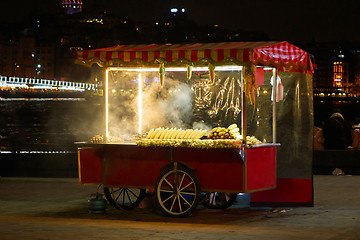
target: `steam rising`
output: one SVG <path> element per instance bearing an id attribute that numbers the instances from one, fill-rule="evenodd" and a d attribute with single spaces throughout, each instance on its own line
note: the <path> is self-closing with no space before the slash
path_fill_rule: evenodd
<path id="1" fill-rule="evenodd" d="M 160 87 L 158 73 L 142 73 L 143 84 L 142 103 L 142 110 L 143 114 L 142 118 L 143 134 L 153 128 L 161 127 L 168 128 L 199 128 L 205 124 L 198 124 L 192 125 L 193 113 L 192 99 L 194 94 L 190 86 L 181 80 L 178 75 L 175 76 L 168 72 L 165 79 L 164 87 Z M 118 72 L 114 72 L 109 80 L 112 80 L 110 94 L 109 119 L 110 135 L 121 137 L 131 136 L 136 134 L 138 125 L 138 95 L 137 88 L 138 80 L 134 73 Z"/>
<path id="2" fill-rule="evenodd" d="M 157 72 L 141 72 L 142 92 L 142 134 L 146 133 L 152 128 L 204 129 L 208 132 L 215 126 L 227 126 L 233 123 L 238 123 L 238 116 L 240 112 L 240 86 L 238 77 L 239 73 L 230 73 L 218 74 L 215 83 L 211 85 L 206 72 L 194 73 L 190 82 L 186 77 L 186 72 L 166 72 L 164 86 L 160 86 L 159 73 Z M 119 138 L 123 140 L 130 140 L 133 136 L 138 134 L 139 119 L 138 104 L 139 74 L 135 71 L 109 71 L 109 131 L 111 140 L 115 140 Z M 93 132 L 89 136 L 100 134 L 99 127 L 105 124 L 100 122 L 103 115 L 102 110 L 95 113 L 97 116 L 93 123 L 94 129 L 90 126 L 83 131 Z"/>

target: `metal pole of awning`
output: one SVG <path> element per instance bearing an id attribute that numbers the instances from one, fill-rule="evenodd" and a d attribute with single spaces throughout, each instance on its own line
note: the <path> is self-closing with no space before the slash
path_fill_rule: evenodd
<path id="1" fill-rule="evenodd" d="M 105 76 L 104 93 L 104 113 L 105 131 L 105 142 L 108 140 L 110 132 L 109 134 L 109 74 L 110 68 L 107 68 L 105 71 Z"/>
<path id="2" fill-rule="evenodd" d="M 277 96 L 277 69 L 275 68 L 273 68 L 273 90 L 272 88 L 273 94 L 273 112 L 272 116 L 273 128 L 272 126 L 273 143 L 276 143 L 276 128 L 277 130 L 276 119 L 277 119 L 276 117 L 277 105 L 276 107 L 277 100 L 276 102 Z"/>
<path id="3" fill-rule="evenodd" d="M 246 144 L 247 129 L 246 116 L 246 98 L 245 93 L 244 74 L 244 70 L 242 69 L 240 73 L 241 89 L 241 134 L 243 139 L 243 143 Z"/>

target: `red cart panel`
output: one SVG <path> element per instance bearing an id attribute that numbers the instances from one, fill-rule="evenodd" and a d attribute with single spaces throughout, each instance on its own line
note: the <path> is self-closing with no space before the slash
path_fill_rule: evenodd
<path id="1" fill-rule="evenodd" d="M 174 159 L 175 161 L 184 163 L 190 167 L 190 168 L 195 170 L 195 173 L 199 180 L 202 191 L 216 191 L 225 190 L 229 192 L 244 192 L 244 181 L 243 176 L 244 166 L 244 162 L 240 154 L 240 150 L 236 149 L 212 149 L 180 148 L 176 148 L 174 151 Z"/>
<path id="2" fill-rule="evenodd" d="M 242 151 L 238 149 L 210 149 L 188 148 L 154 147 L 140 147 L 133 144 L 101 144 L 89 149 L 87 148 L 79 150 L 79 167 L 80 181 L 82 184 L 93 183 L 102 183 L 106 186 L 115 186 L 141 188 L 154 188 L 163 169 L 167 166 L 173 166 L 174 161 L 185 166 L 194 171 L 200 183 L 202 191 L 241 192 L 251 192 L 261 190 L 276 188 L 276 147 L 272 146 L 258 147 L 245 150 L 246 161 L 243 160 Z"/>
<path id="3" fill-rule="evenodd" d="M 276 147 L 257 147 L 255 148 L 251 148 L 246 150 L 246 192 L 250 192 L 262 190 L 272 189 L 276 187 Z"/>
<path id="4" fill-rule="evenodd" d="M 103 179 L 102 178 L 103 174 L 102 165 L 102 160 L 101 149 L 97 148 L 82 148 L 78 150 L 79 182 L 82 184 L 87 184 L 94 183 L 98 184 L 102 183 Z"/>
<path id="5" fill-rule="evenodd" d="M 151 148 L 139 147 L 135 145 L 111 145 L 105 146 L 104 165 L 103 173 L 104 175 L 104 185 L 111 186 L 118 186 L 144 188 L 152 188 L 154 187 L 163 167 L 169 162 L 166 149 L 162 148 Z"/>

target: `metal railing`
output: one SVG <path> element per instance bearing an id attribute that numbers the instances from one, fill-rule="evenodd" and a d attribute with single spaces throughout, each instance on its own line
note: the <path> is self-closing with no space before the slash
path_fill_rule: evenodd
<path id="1" fill-rule="evenodd" d="M 4 86 L 13 87 L 21 87 L 49 89 L 53 89 L 77 91 L 90 90 L 97 90 L 98 88 L 98 84 L 83 83 L 77 82 L 72 82 L 55 80 L 41 79 L 32 78 L 14 77 L 0 76 L 0 87 L 6 87 Z"/>

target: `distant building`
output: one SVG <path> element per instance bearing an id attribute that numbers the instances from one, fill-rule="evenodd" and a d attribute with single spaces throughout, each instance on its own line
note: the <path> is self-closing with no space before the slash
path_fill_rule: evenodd
<path id="1" fill-rule="evenodd" d="M 47 45 L 41 45 L 35 47 L 35 55 L 36 59 L 35 60 L 35 77 L 42 78 L 50 79 L 54 79 L 55 73 L 55 55 L 56 57 L 55 51 L 55 47 Z"/>
<path id="2" fill-rule="evenodd" d="M 314 88 L 335 88 L 342 91 L 351 92 L 356 84 L 360 81 L 360 48 L 359 44 L 339 43 L 312 43 L 308 50 L 314 56 L 316 67 L 314 75 Z"/>
<path id="3" fill-rule="evenodd" d="M 35 38 L 31 37 L 22 37 L 17 40 L 13 40 L 6 42 L 0 43 L 0 56 L 2 56 L 0 63 L 0 75 L 23 77 L 32 78 L 41 78 L 54 79 L 55 47 L 47 45 L 37 45 Z"/>
<path id="4" fill-rule="evenodd" d="M 139 39 L 138 34 L 139 27 L 136 27 L 134 23 L 126 19 L 103 12 L 91 13 L 83 12 L 82 14 L 59 16 L 59 29 L 62 29 L 61 42 L 62 46 L 90 48 L 101 48 L 123 43 L 131 43 Z"/>
<path id="5" fill-rule="evenodd" d="M 336 61 L 334 62 L 333 63 L 333 87 L 336 88 L 347 88 L 351 87 L 351 84 L 349 83 L 348 68 L 348 63 L 343 61 Z"/>
<path id="6" fill-rule="evenodd" d="M 8 75 L 12 74 L 12 61 L 9 61 L 9 59 L 12 59 L 12 48 L 10 48 L 8 43 L 0 43 L 0 57 L 1 55 L 0 62 L 0 75 Z"/>
<path id="7" fill-rule="evenodd" d="M 310 49 L 306 50 L 314 55 L 316 67 L 314 75 L 314 101 L 347 102 L 359 102 L 360 92 L 360 45 L 353 43 L 317 43 L 312 45 Z"/>
<path id="8" fill-rule="evenodd" d="M 34 50 L 35 52 L 35 38 L 24 37 L 20 39 L 15 41 L 14 40 L 10 40 L 1 44 L 0 51 L 1 58 L 0 67 L 0 75 L 6 75 L 24 77 L 34 77 L 35 71 Z"/>

